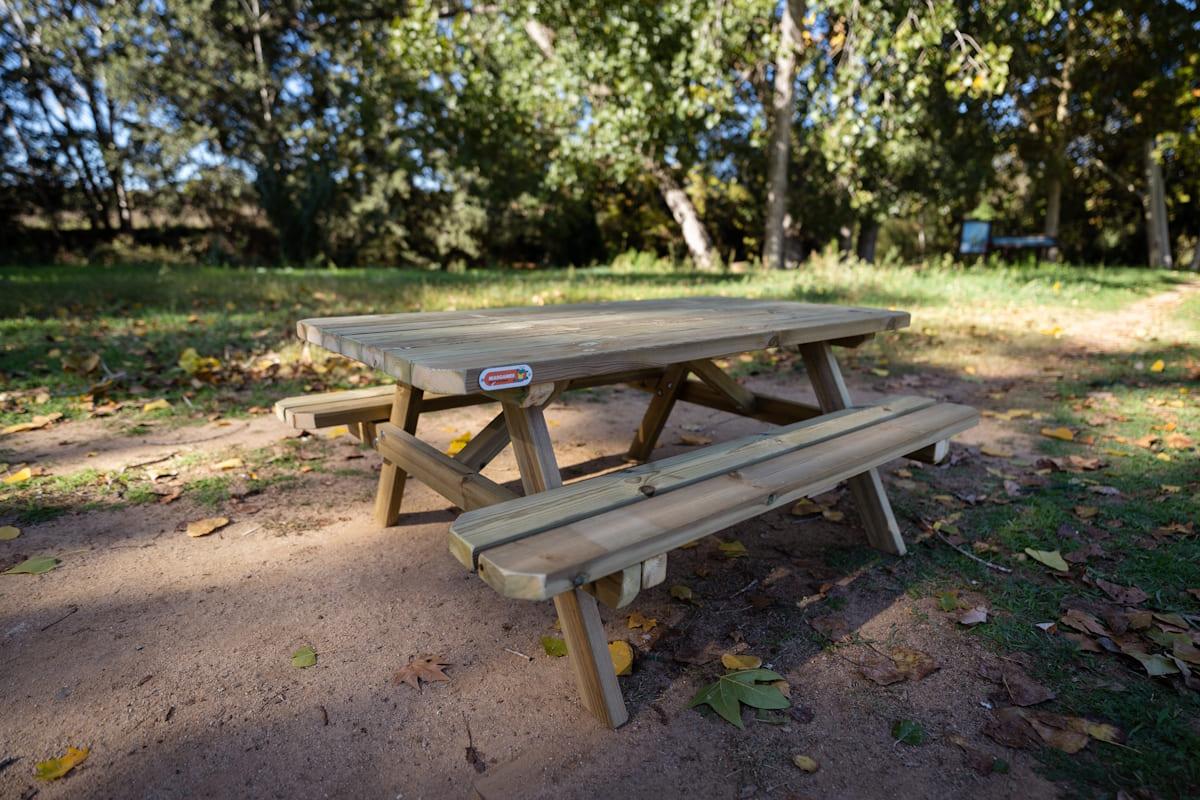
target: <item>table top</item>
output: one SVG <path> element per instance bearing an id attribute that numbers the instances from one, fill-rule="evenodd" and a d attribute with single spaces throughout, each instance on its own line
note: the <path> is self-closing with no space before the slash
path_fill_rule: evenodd
<path id="1" fill-rule="evenodd" d="M 660 368 L 696 359 L 717 358 L 772 347 L 849 338 L 907 326 L 911 317 L 904 311 L 738 298 L 707 297 L 657 300 L 317 318 L 298 321 L 297 331 L 300 338 L 385 371 L 400 381 L 433 393 L 466 394 L 567 379 L 590 377 L 647 368 Z"/>

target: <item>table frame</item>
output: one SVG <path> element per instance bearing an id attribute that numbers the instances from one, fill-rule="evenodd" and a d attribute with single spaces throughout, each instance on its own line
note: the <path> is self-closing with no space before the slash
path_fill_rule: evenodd
<path id="1" fill-rule="evenodd" d="M 563 485 L 543 410 L 568 389 L 624 383 L 651 393 L 651 399 L 629 447 L 630 460 L 647 461 L 676 402 L 690 402 L 783 426 L 846 408 L 853 405 L 832 346 L 856 347 L 874 335 L 866 334 L 845 339 L 808 343 L 797 346 L 819 403 L 815 406 L 755 392 L 739 384 L 711 360 L 689 360 L 660 369 L 648 369 L 531 386 L 456 398 L 453 407 L 499 401 L 502 410 L 453 458 L 411 437 L 403 441 L 379 439 L 371 423 L 363 423 L 358 435 L 375 445 L 384 457 L 375 503 L 375 519 L 384 528 L 397 523 L 408 473 L 387 458 L 390 452 L 404 462 L 413 475 L 465 511 L 516 497 L 514 493 L 480 474 L 485 465 L 511 442 L 526 495 Z M 629 718 L 609 657 L 593 585 L 569 591 L 554 598 L 570 661 L 585 707 L 609 727 L 618 727 Z M 906 549 L 879 474 L 873 468 L 851 479 L 849 485 L 872 547 L 901 556 Z M 434 411 L 445 406 L 419 389 L 398 382 L 389 421 L 414 437 L 423 405 Z M 945 442 L 913 456 L 940 461 Z"/>

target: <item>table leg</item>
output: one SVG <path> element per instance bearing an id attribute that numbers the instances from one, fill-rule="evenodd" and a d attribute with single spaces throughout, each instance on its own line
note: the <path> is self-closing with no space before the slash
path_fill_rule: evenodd
<path id="1" fill-rule="evenodd" d="M 875 548 L 894 555 L 905 555 L 906 549 L 877 469 L 871 469 L 850 479 L 848 483 L 871 544 Z M 822 342 L 800 346 L 800 351 L 822 412 L 829 413 L 851 406 L 850 396 L 830 344 Z"/>
<path id="2" fill-rule="evenodd" d="M 595 598 L 580 589 L 573 589 L 554 598 L 569 658 L 584 705 L 595 716 L 612 729 L 618 727 L 629 719 L 613 667 Z M 511 403 L 504 403 L 503 408 L 526 495 L 562 486 L 562 481 L 541 407 L 524 408 Z"/>
<path id="3" fill-rule="evenodd" d="M 382 467 L 377 491 L 374 511 L 376 523 L 382 527 L 393 526 L 397 520 L 407 477 L 407 473 L 385 460 Z M 422 390 L 397 383 L 389 421 L 410 434 L 415 434 L 423 394 Z"/>
<path id="4" fill-rule="evenodd" d="M 627 455 L 630 460 L 639 461 L 647 461 L 664 427 L 687 377 L 687 365 L 672 365 L 665 370 L 656 387 L 649 406 L 636 432 Z"/>

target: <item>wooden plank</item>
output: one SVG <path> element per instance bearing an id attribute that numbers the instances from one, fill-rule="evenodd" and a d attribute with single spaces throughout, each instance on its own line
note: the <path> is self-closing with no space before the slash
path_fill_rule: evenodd
<path id="1" fill-rule="evenodd" d="M 648 459 L 665 425 L 687 373 L 687 367 L 683 365 L 673 365 L 665 370 L 657 385 L 649 405 L 639 425 L 626 457 L 636 461 L 644 461 Z"/>
<path id="2" fill-rule="evenodd" d="M 608 727 L 617 728 L 629 719 L 613 667 L 595 598 L 583 591 L 572 586 L 555 596 L 554 601 L 570 662 L 584 706 Z M 541 407 L 525 408 L 511 404 L 504 404 L 504 411 L 527 497 L 562 486 L 561 477 Z"/>
<path id="3" fill-rule="evenodd" d="M 713 362 L 708 360 L 689 361 L 686 367 L 712 389 L 730 400 L 741 415 L 748 416 L 753 413 L 756 403 L 756 396 L 752 391 L 738 383 Z"/>
<path id="4" fill-rule="evenodd" d="M 389 527 L 395 524 L 398 517 L 406 479 L 406 473 L 394 464 L 385 460 L 382 466 L 375 501 L 374 514 L 376 523 L 383 527 Z M 422 403 L 422 390 L 397 383 L 394 389 L 394 398 L 393 407 L 390 413 L 390 423 L 411 434 L 415 434 Z"/>
<path id="5" fill-rule="evenodd" d="M 517 494 L 483 476 L 469 466 L 448 456 L 395 425 L 381 422 L 378 426 L 378 439 L 377 448 L 383 457 L 407 474 L 418 479 L 460 508 L 468 511 L 519 498 Z"/>
<path id="6" fill-rule="evenodd" d="M 582 480 L 547 496 L 533 495 L 482 513 L 461 515 L 451 526 L 451 551 L 466 567 L 474 569 L 481 552 L 549 529 L 634 504 L 649 496 L 665 493 L 825 441 L 935 405 L 933 400 L 917 397 L 886 398 L 880 405 L 835 413 L 780 429 L 747 436 L 617 472 Z"/>
<path id="7" fill-rule="evenodd" d="M 868 470 L 850 479 L 849 485 L 855 504 L 866 530 L 868 539 L 874 548 L 900 557 L 907 551 L 880 477 L 876 470 Z M 851 405 L 851 399 L 835 357 L 828 342 L 803 345 L 800 350 L 811 382 L 822 410 L 829 412 L 845 409 Z"/>
<path id="8" fill-rule="evenodd" d="M 929 446 L 909 454 L 905 457 L 928 464 L 940 464 L 948 457 L 950 449 L 950 444 L 949 440 L 942 440 Z"/>
<path id="9" fill-rule="evenodd" d="M 621 571 L 584 585 L 582 590 L 593 596 L 600 602 L 613 609 L 620 609 L 630 604 L 637 596 L 642 586 L 642 568 L 640 564 L 629 567 Z"/>
<path id="10" fill-rule="evenodd" d="M 484 368 L 522 363 L 532 367 L 535 381 L 552 382 L 647 368 L 662 368 L 690 360 L 722 357 L 753 350 L 829 340 L 850 344 L 855 338 L 908 325 L 909 315 L 899 311 L 732 298 L 691 298 L 675 300 L 640 301 L 569 306 L 309 319 L 298 322 L 297 331 L 302 338 L 358 360 L 432 393 L 469 394 L 479 390 L 478 375 Z"/>
<path id="11" fill-rule="evenodd" d="M 977 424 L 978 415 L 972 408 L 942 403 L 894 418 L 668 492 L 644 498 L 634 507 L 620 507 L 485 551 L 479 558 L 479 575 L 503 595 L 523 599 L 546 599 L 599 576 L 608 575 L 772 509 L 784 508 L 798 497 L 816 495 L 863 471 L 865 466 L 874 467 Z"/>
<path id="12" fill-rule="evenodd" d="M 648 589 L 663 583 L 666 579 L 668 555 L 663 553 L 641 562 L 641 585 L 643 589 Z"/>
<path id="13" fill-rule="evenodd" d="M 481 470 L 509 445 L 509 438 L 505 415 L 503 411 L 492 419 L 484 429 L 470 440 L 455 457 L 456 460 L 476 471 Z"/>
<path id="14" fill-rule="evenodd" d="M 789 425 L 796 422 L 820 416 L 823 412 L 816 406 L 758 393 L 755 393 L 755 406 L 753 412 L 744 416 L 777 425 Z M 684 381 L 677 400 L 736 414 L 742 413 L 738 407 L 728 398 L 700 381 L 688 379 Z M 629 384 L 633 387 L 645 391 L 653 391 L 655 385 L 639 381 Z"/>

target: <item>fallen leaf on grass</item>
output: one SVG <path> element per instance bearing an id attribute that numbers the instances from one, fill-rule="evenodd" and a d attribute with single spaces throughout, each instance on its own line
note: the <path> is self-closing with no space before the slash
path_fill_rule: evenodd
<path id="1" fill-rule="evenodd" d="M 1160 373 L 1164 371 L 1165 367 L 1165 363 L 1162 359 L 1158 359 L 1153 362 L 1149 368 L 1150 371 L 1154 373 Z"/>
<path id="2" fill-rule="evenodd" d="M 735 671 L 742 670 L 758 669 L 763 663 L 761 657 L 750 655 L 739 655 L 728 653 L 721 655 L 721 663 L 726 669 Z"/>
<path id="3" fill-rule="evenodd" d="M 39 430 L 62 418 L 64 415 L 60 412 L 56 412 L 46 415 L 36 415 L 28 422 L 11 425 L 0 430 L 0 434 L 6 435 L 33 430 Z"/>
<path id="4" fill-rule="evenodd" d="M 1161 654 L 1148 654 L 1132 650 L 1124 650 L 1125 654 L 1134 658 L 1140 662 L 1149 676 L 1153 677 L 1177 674 L 1181 671 L 1173 660 Z"/>
<path id="5" fill-rule="evenodd" d="M 1041 435 L 1051 438 L 1067 441 L 1074 441 L 1076 436 L 1074 431 L 1069 428 L 1060 426 L 1051 428 L 1047 427 L 1040 430 Z"/>
<path id="6" fill-rule="evenodd" d="M 682 433 L 679 438 L 679 444 L 687 446 L 705 446 L 711 444 L 713 440 L 709 437 L 692 433 Z"/>
<path id="7" fill-rule="evenodd" d="M 743 543 L 737 540 L 732 540 L 727 542 L 723 541 L 719 543 L 718 548 L 722 555 L 729 559 L 743 557 L 747 557 L 747 550 Z"/>
<path id="8" fill-rule="evenodd" d="M 958 623 L 969 627 L 988 622 L 988 609 L 984 606 L 976 606 L 967 612 L 958 619 Z"/>
<path id="9" fill-rule="evenodd" d="M 228 525 L 230 521 L 227 517 L 212 517 L 193 521 L 187 524 L 187 535 L 190 537 L 201 537 L 206 536 Z"/>
<path id="10" fill-rule="evenodd" d="M 911 680 L 915 681 L 920 680 L 938 670 L 941 666 L 929 655 L 916 649 L 905 647 L 895 647 L 890 651 L 890 655 L 898 670 Z"/>
<path id="11" fill-rule="evenodd" d="M 864 663 L 859 664 L 859 668 L 862 675 L 880 686 L 887 686 L 904 681 L 907 677 L 895 664 L 891 659 L 872 651 Z"/>
<path id="12" fill-rule="evenodd" d="M 442 662 L 440 657 L 432 655 L 421 655 L 412 657 L 407 665 L 401 668 L 393 678 L 393 684 L 398 685 L 405 683 L 420 690 L 420 682 L 425 681 L 427 683 L 436 681 L 449 682 L 450 678 L 442 670 L 452 665 Z"/>
<path id="13" fill-rule="evenodd" d="M 52 557 L 32 557 L 21 563 L 11 567 L 0 574 L 7 574 L 11 575 L 22 574 L 42 574 L 56 568 L 60 561 L 59 559 Z"/>
<path id="14" fill-rule="evenodd" d="M 772 682 L 783 680 L 781 675 L 767 669 L 751 669 L 727 673 L 719 677 L 717 681 L 702 688 L 689 703 L 689 708 L 707 704 L 721 717 L 740 729 L 745 729 L 741 717 L 741 704 L 760 709 L 772 710 L 789 708 L 790 703 Z"/>
<path id="15" fill-rule="evenodd" d="M 4 477 L 2 482 L 6 485 L 15 485 L 27 481 L 33 477 L 33 473 L 31 467 L 25 467 Z"/>
<path id="16" fill-rule="evenodd" d="M 245 466 L 243 459 L 236 457 L 224 460 L 214 465 L 214 469 L 223 471 L 241 468 Z"/>
<path id="17" fill-rule="evenodd" d="M 1074 513 L 1081 519 L 1086 520 L 1095 517 L 1098 513 L 1099 509 L 1096 507 L 1079 505 L 1074 507 Z"/>
<path id="18" fill-rule="evenodd" d="M 972 746 L 965 738 L 955 735 L 950 735 L 949 740 L 960 748 L 963 754 L 965 763 L 977 773 L 985 776 L 993 772 L 1004 773 L 1008 771 L 1008 766 L 1006 762 Z"/>
<path id="19" fill-rule="evenodd" d="M 15 539 L 19 537 L 21 533 L 20 529 L 13 526 L 4 526 L 0 528 L 0 541 L 7 541 Z"/>
<path id="20" fill-rule="evenodd" d="M 699 605 L 692 590 L 684 584 L 676 584 L 671 587 L 670 592 L 671 597 L 678 600 Z"/>
<path id="21" fill-rule="evenodd" d="M 542 636 L 540 640 L 543 649 L 547 655 L 557 658 L 567 656 L 567 650 L 565 640 L 557 637 L 547 636 Z"/>
<path id="22" fill-rule="evenodd" d="M 792 759 L 792 763 L 798 768 L 807 773 L 814 773 L 818 770 L 820 765 L 816 760 L 809 756 L 801 754 L 795 754 Z"/>
<path id="23" fill-rule="evenodd" d="M 291 659 L 292 665 L 297 668 L 305 668 L 313 666 L 317 663 L 317 655 L 314 649 L 310 646 L 305 645 L 293 653 Z"/>
<path id="24" fill-rule="evenodd" d="M 980 448 L 980 453 L 986 456 L 998 458 L 1011 458 L 1015 455 L 1013 451 L 997 445 L 985 445 Z"/>
<path id="25" fill-rule="evenodd" d="M 349 434 L 349 427 L 346 425 L 340 425 L 329 428 L 322 433 L 328 439 L 333 440 Z"/>
<path id="26" fill-rule="evenodd" d="M 633 652 L 631 647 L 626 641 L 620 640 L 609 643 L 608 647 L 615 674 L 619 677 L 631 674 L 633 661 Z"/>
<path id="27" fill-rule="evenodd" d="M 1010 663 L 1005 663 L 1001 668 L 1001 681 L 1014 704 L 1022 707 L 1035 705 L 1055 698 L 1056 694 L 1051 690 L 1035 681 L 1019 667 Z"/>
<path id="28" fill-rule="evenodd" d="M 1195 442 L 1187 435 L 1179 433 L 1172 433 L 1164 438 L 1163 442 L 1166 447 L 1173 449 L 1189 449 L 1194 446 Z"/>
<path id="29" fill-rule="evenodd" d="M 149 413 L 155 411 L 170 409 L 172 406 L 168 400 L 162 398 L 143 403 L 142 412 L 145 413 Z"/>
<path id="30" fill-rule="evenodd" d="M 1061 554 L 1058 550 L 1050 551 L 1043 551 L 1030 548 L 1025 548 L 1025 553 L 1036 561 L 1050 568 L 1059 572 L 1069 572 L 1069 566 L 1063 558 Z"/>
<path id="31" fill-rule="evenodd" d="M 1068 754 L 1077 753 L 1085 747 L 1090 738 L 1118 744 L 1124 741 L 1124 734 L 1115 726 L 1078 717 L 1067 717 L 1040 710 L 1007 707 L 995 710 L 993 720 L 985 726 L 984 733 L 1002 745 L 1017 748 L 1036 747 L 1043 743 Z"/>
<path id="32" fill-rule="evenodd" d="M 168 493 L 161 496 L 158 501 L 161 504 L 169 504 L 180 498 L 183 493 L 183 487 L 173 487 Z"/>
<path id="33" fill-rule="evenodd" d="M 634 612 L 627 618 L 627 627 L 632 630 L 640 629 L 643 631 L 651 631 L 657 624 L 657 619 L 646 617 L 639 612 Z"/>
<path id="34" fill-rule="evenodd" d="M 62 756 L 37 763 L 35 776 L 40 780 L 47 781 L 57 780 L 63 777 L 75 767 L 87 759 L 90 748 L 77 748 L 68 746 L 66 753 Z"/>
<path id="35" fill-rule="evenodd" d="M 1148 597 L 1144 591 L 1136 587 L 1124 587 L 1103 579 L 1097 578 L 1095 582 L 1098 587 L 1117 602 L 1130 605 L 1136 605 L 1145 601 Z"/>
<path id="36" fill-rule="evenodd" d="M 912 746 L 916 746 L 922 744 L 925 740 L 926 735 L 922 726 L 918 723 L 912 720 L 897 720 L 893 725 L 891 729 L 891 735 L 896 742 Z"/>

